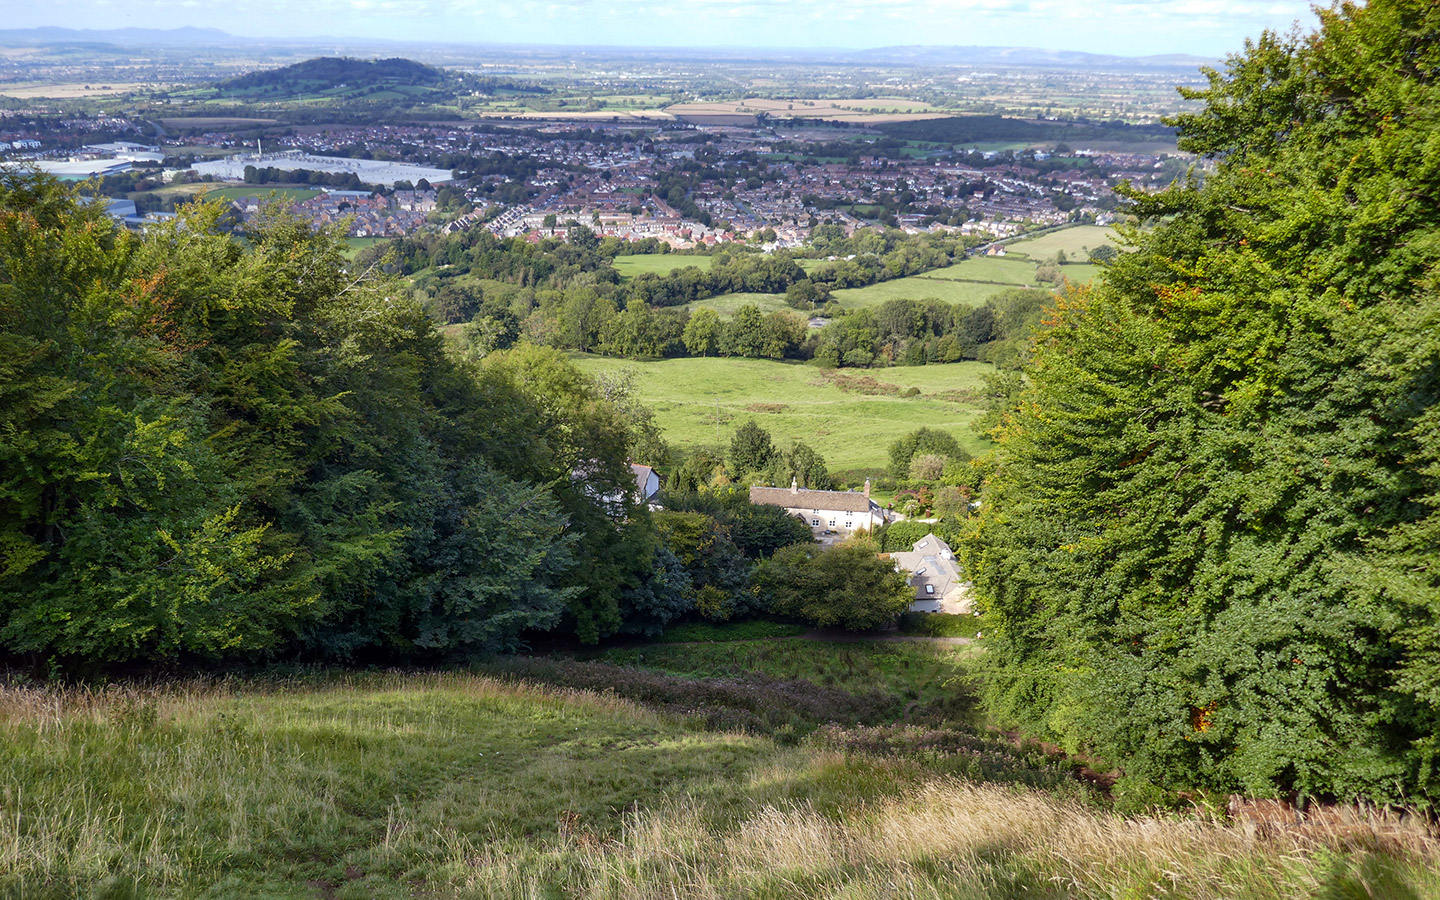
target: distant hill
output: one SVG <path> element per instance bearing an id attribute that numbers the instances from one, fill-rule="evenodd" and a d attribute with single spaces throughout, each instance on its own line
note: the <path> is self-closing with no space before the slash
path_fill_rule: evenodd
<path id="1" fill-rule="evenodd" d="M 308 104 L 329 103 L 337 105 L 380 104 L 390 107 L 445 102 L 458 95 L 471 93 L 494 94 L 500 92 L 547 93 L 544 88 L 438 68 L 405 58 L 367 60 L 347 57 L 318 57 L 284 67 L 258 70 L 211 85 L 214 98 L 247 102 L 282 103 L 290 101 L 303 101 Z"/>
<path id="2" fill-rule="evenodd" d="M 187 27 L 171 29 L 130 28 L 116 29 L 76 29 L 49 26 L 23 29 L 0 29 L 0 44 L 15 45 L 80 44 L 107 44 L 137 46 L 231 46 L 239 44 L 253 43 L 253 39 L 236 37 L 218 29 Z"/>
<path id="3" fill-rule="evenodd" d="M 1214 65 L 1219 61 L 1209 58 L 1179 54 L 1130 57 L 1072 51 L 1017 47 L 952 46 L 907 45 L 876 48 L 854 52 L 851 57 L 861 62 L 919 65 L 992 65 L 1024 67 L 1162 69 L 1194 69 L 1203 65 Z"/>

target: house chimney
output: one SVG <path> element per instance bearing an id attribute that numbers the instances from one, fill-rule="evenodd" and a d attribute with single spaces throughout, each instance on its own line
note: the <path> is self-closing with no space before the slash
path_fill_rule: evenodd
<path id="1" fill-rule="evenodd" d="M 867 478 L 864 484 L 864 496 L 868 499 L 871 493 L 871 482 L 869 478 Z"/>
<path id="2" fill-rule="evenodd" d="M 793 477 L 792 478 L 792 484 L 790 490 L 792 494 L 798 494 L 798 479 Z"/>

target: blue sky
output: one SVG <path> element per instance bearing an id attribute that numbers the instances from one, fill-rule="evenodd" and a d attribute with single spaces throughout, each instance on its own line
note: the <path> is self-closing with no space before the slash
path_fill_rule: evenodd
<path id="1" fill-rule="evenodd" d="M 1186 53 L 1215 57 L 1239 50 L 1245 38 L 1257 36 L 1264 28 L 1287 30 L 1297 19 L 1307 31 L 1316 24 L 1309 3 L 1292 0 L 869 0 L 224 0 L 52 0 L 10 10 L 8 27 L 51 25 L 88 28 L 197 26 L 218 28 L 239 35 L 282 37 L 323 35 L 471 42 L 659 46 L 870 47 L 905 44 L 1022 46 L 1119 54 Z"/>

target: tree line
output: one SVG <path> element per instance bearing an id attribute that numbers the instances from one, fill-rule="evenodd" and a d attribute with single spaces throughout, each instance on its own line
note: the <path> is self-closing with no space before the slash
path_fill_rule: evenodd
<path id="1" fill-rule="evenodd" d="M 585 377 L 553 350 L 526 343 L 470 361 L 450 354 L 426 310 L 396 281 L 346 265 L 342 238 L 276 211 L 255 218 L 242 242 L 219 227 L 220 204 L 190 206 L 176 220 L 137 234 L 119 228 L 70 189 L 37 173 L 3 170 L 0 184 L 0 653 L 40 671 L 75 671 L 123 661 L 307 659 L 407 663 L 514 648 L 538 633 L 567 633 L 592 642 L 614 634 L 651 632 L 684 616 L 724 617 L 759 608 L 795 616 L 780 587 L 813 565 L 833 571 L 833 558 L 817 551 L 794 551 L 769 583 L 753 576 L 777 549 L 810 540 L 808 529 L 781 510 L 725 499 L 724 509 L 653 512 L 639 501 L 628 461 L 664 457 L 663 440 L 623 382 Z M 700 548 L 733 546 L 732 562 Z"/>

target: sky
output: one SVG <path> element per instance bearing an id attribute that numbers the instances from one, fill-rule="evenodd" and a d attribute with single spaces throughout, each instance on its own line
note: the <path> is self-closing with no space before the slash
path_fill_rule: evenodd
<path id="1" fill-rule="evenodd" d="M 1317 23 L 1309 3 L 1292 0 L 866 0 L 57 0 L 27 4 L 4 0 L 8 28 L 55 26 L 99 29 L 125 27 L 209 27 L 244 36 L 284 38 L 326 36 L 475 43 L 630 46 L 860 48 L 914 44 L 1036 47 L 1134 56 L 1180 52 L 1214 58 L 1233 52 L 1266 29 L 1285 31 L 1297 20 L 1308 31 Z"/>

